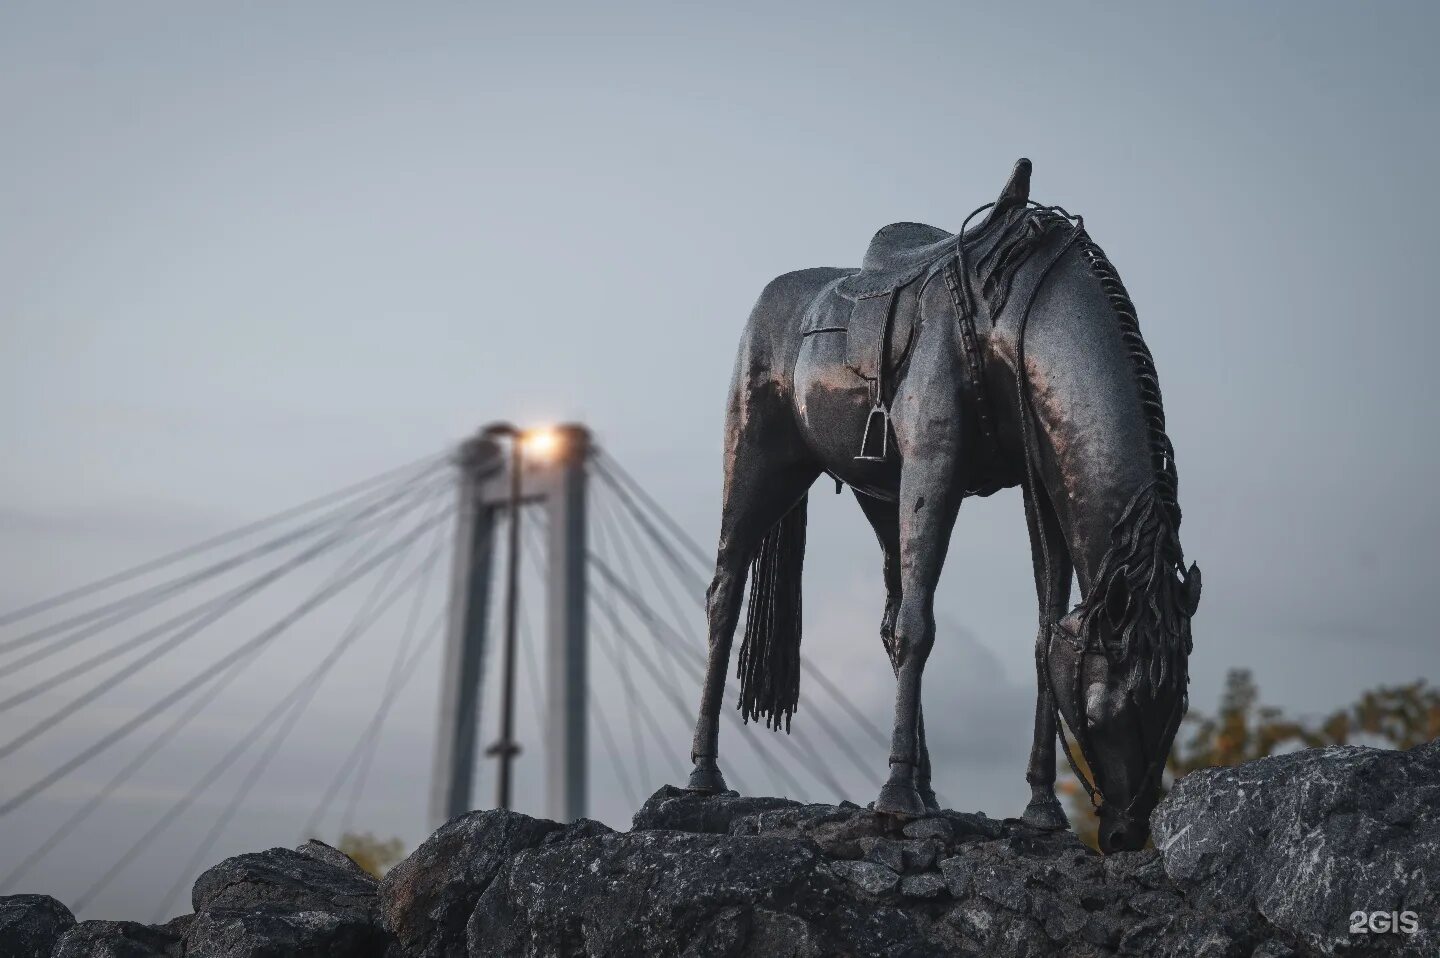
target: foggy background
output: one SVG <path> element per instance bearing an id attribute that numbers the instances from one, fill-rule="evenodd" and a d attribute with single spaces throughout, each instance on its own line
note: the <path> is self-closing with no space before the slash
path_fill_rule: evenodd
<path id="1" fill-rule="evenodd" d="M 751 303 L 770 277 L 802 266 L 854 264 L 878 226 L 911 218 L 955 229 L 969 210 L 995 197 L 1017 156 L 1034 159 L 1033 197 L 1079 212 L 1125 278 L 1159 369 L 1179 468 L 1185 549 L 1205 573 L 1191 666 L 1193 707 L 1212 712 L 1227 668 L 1252 668 L 1265 700 L 1302 716 L 1328 712 L 1371 686 L 1440 674 L 1431 610 L 1440 515 L 1433 498 L 1437 124 L 1436 8 L 1420 4 L 871 4 L 588 5 L 175 4 L 9 3 L 0 14 L 0 442 L 0 609 L 10 609 L 446 447 L 487 421 L 581 421 L 709 549 L 718 523 L 722 414 L 735 343 Z M 928 724 L 941 796 L 954 807 L 1012 816 L 1023 808 L 1032 707 L 1035 600 L 1018 491 L 963 506 L 938 600 L 941 633 L 927 673 Z M 354 601 L 298 630 L 17 888 L 72 900 L 226 748 L 346 623 Z M 812 494 L 805 585 L 807 653 L 843 679 L 858 706 L 888 729 L 893 683 L 876 635 L 883 601 L 875 539 L 853 501 L 820 482 Z M 293 843 L 332 770 L 371 715 L 390 660 L 385 637 L 335 677 L 204 864 L 244 850 Z M 302 596 L 298 590 L 234 618 L 0 764 L 0 795 L 11 795 Z M 438 675 L 433 653 L 392 714 L 356 825 L 413 846 L 423 839 Z M 228 795 L 222 782 L 81 916 L 147 917 Z M 17 859 L 98 787 L 125 756 L 117 753 L 0 821 L 0 863 Z M 521 702 L 520 808 L 538 811 L 540 751 L 528 702 Z M 597 756 L 591 815 L 623 828 L 633 809 Z M 835 764 L 851 801 L 871 801 L 885 773 L 885 751 L 860 742 L 874 774 Z M 55 707 L 63 696 L 0 714 L 6 740 Z M 681 774 L 652 754 L 645 792 Z M 795 731 L 807 748 L 828 749 L 801 709 Z M 597 692 L 622 716 L 612 672 L 597 672 Z M 690 728 L 665 729 L 686 750 Z"/>

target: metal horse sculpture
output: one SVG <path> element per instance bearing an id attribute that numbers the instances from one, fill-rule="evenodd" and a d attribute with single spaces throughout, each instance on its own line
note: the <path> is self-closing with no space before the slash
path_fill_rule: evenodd
<path id="1" fill-rule="evenodd" d="M 1021 159 L 997 201 L 974 212 L 956 236 L 923 224 L 895 223 L 876 234 L 861 269 L 817 268 L 786 274 L 767 285 L 751 315 L 736 360 L 726 423 L 724 504 L 715 575 L 708 594 L 709 659 L 692 753 L 691 790 L 708 794 L 726 788 L 717 763 L 719 710 L 748 569 L 752 591 L 739 663 L 742 712 L 787 730 L 799 693 L 800 594 L 808 489 L 822 473 L 851 486 L 880 543 L 888 597 L 880 634 L 897 679 L 890 774 L 873 808 L 896 816 L 920 816 L 936 808 L 921 706 L 922 674 L 936 634 L 932 603 L 958 508 L 965 497 L 1022 485 L 1040 607 L 1035 656 L 1038 685 L 1026 821 L 1059 829 L 1068 823 L 1054 795 L 1056 739 L 1100 811 L 1102 851 L 1143 846 L 1166 758 L 1187 704 L 1190 621 L 1200 597 L 1200 572 L 1183 564 L 1176 472 L 1153 362 L 1120 277 L 1075 216 L 1028 200 L 1031 163 Z M 1058 729 L 1063 719 L 1095 779 L 1083 775 Z M 1072 575 L 1077 576 L 1083 601 L 1067 613 Z"/>

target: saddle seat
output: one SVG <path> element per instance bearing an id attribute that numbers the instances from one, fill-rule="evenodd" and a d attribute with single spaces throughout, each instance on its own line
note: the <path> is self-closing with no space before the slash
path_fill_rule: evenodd
<path id="1" fill-rule="evenodd" d="M 904 273 L 921 266 L 927 266 L 954 249 L 955 235 L 931 225 L 911 222 L 899 222 L 882 227 L 872 239 L 862 262 L 862 270 L 880 273 Z"/>

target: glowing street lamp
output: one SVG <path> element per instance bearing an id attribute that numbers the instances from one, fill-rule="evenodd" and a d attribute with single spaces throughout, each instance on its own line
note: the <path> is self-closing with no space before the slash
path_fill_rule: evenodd
<path id="1" fill-rule="evenodd" d="M 518 434 L 518 441 L 524 455 L 528 458 L 541 461 L 549 461 L 559 453 L 562 443 L 561 435 L 554 427 L 544 426 L 522 431 Z"/>

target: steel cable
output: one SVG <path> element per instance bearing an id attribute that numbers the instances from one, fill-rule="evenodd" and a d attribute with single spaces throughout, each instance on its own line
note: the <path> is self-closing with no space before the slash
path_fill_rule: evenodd
<path id="1" fill-rule="evenodd" d="M 1 678 L 56 653 L 159 604 L 176 595 L 251 561 L 303 540 L 311 534 L 343 520 L 346 513 L 360 505 L 385 497 L 386 493 L 415 486 L 438 466 L 419 477 L 409 477 L 386 490 L 349 501 L 316 520 L 269 541 L 195 572 L 48 625 L 19 637 L 0 644 L 0 653 L 12 651 L 77 626 L 81 627 L 45 647 L 6 664 L 0 670 Z"/>
<path id="2" fill-rule="evenodd" d="M 286 697 L 292 702 L 274 734 L 200 844 L 161 901 L 161 909 L 174 898 L 179 889 L 204 859 L 269 766 L 334 666 L 349 648 L 375 624 L 376 620 L 413 586 L 420 592 L 442 550 L 442 542 L 435 543 L 420 565 L 385 595 L 386 589 L 408 557 L 413 540 L 407 548 L 398 552 L 382 572 L 341 637 L 323 660 L 309 672 Z M 173 810 L 161 820 L 167 823 L 175 820 L 183 810 Z M 435 522 L 437 517 L 432 515 L 424 524 Z M 154 919 L 157 923 L 165 917 L 161 914 Z M 117 874 L 123 864 L 112 870 Z M 135 855 L 144 849 L 137 848 Z"/>
<path id="3" fill-rule="evenodd" d="M 206 627 L 284 576 L 332 549 L 343 540 L 352 525 L 363 526 L 375 513 L 380 513 L 379 521 L 384 521 L 383 510 L 392 503 L 383 499 L 316 544 L 246 584 L 195 609 L 189 610 L 60 672 L 36 683 L 0 701 L 0 714 L 53 688 L 96 668 L 126 652 L 152 642 L 177 625 L 184 626 L 159 644 L 110 675 L 60 709 L 0 748 L 1 759 L 163 655 L 197 635 Z M 401 512 L 409 508 L 403 497 L 421 497 L 432 490 L 404 490 L 386 499 L 402 499 Z"/>
<path id="4" fill-rule="evenodd" d="M 288 509 L 130 568 L 0 615 L 0 626 L 7 625 L 67 602 L 138 577 L 189 557 L 239 539 L 324 505 L 358 493 L 406 472 L 431 467 L 450 457 L 449 451 L 431 455 L 406 465 L 387 471 L 335 492 L 329 493 Z"/>
<path id="5" fill-rule="evenodd" d="M 194 718 L 215 700 L 257 657 L 256 652 L 237 660 L 208 688 L 203 683 L 195 688 L 200 692 L 180 715 L 110 779 L 95 795 L 52 831 L 36 849 L 0 881 L 0 892 L 9 889 L 50 851 L 87 819 L 109 797 Z M 391 530 L 403 516 L 403 512 L 381 528 L 375 530 L 331 577 L 330 582 L 340 581 L 374 548 L 377 538 Z"/>
<path id="6" fill-rule="evenodd" d="M 102 737 L 86 749 L 34 784 L 0 803 L 0 816 L 9 813 L 27 802 L 69 773 L 129 734 L 181 698 L 190 690 L 222 671 L 242 656 L 267 644 L 326 601 L 352 584 L 397 550 L 405 546 L 429 527 L 423 525 L 365 562 L 348 581 L 322 588 L 273 625 L 189 679 L 183 684 Z M 0 749 L 0 757 L 9 752 Z"/>

